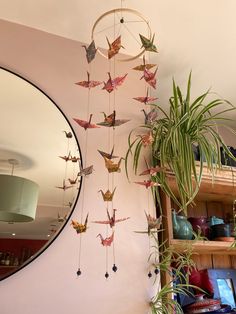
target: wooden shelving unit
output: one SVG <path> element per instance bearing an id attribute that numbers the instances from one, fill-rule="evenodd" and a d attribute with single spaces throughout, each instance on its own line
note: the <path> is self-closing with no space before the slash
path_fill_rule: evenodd
<path id="1" fill-rule="evenodd" d="M 188 208 L 188 216 L 191 217 L 208 216 L 206 217 L 214 216 L 226 218 L 230 215 L 232 216 L 232 208 L 233 202 L 236 198 L 236 169 L 225 166 L 222 170 L 216 172 L 214 179 L 212 182 L 211 174 L 205 166 L 202 177 L 202 182 L 200 190 L 195 200 L 195 205 Z M 198 269 L 211 268 L 236 268 L 236 249 L 231 248 L 232 242 L 212 241 L 205 241 L 183 240 L 173 239 L 172 215 L 171 213 L 174 206 L 169 198 L 162 191 L 161 198 L 163 210 L 163 216 L 164 237 L 167 241 L 169 246 L 172 246 L 176 251 L 183 252 L 189 244 L 193 249 L 193 258 L 195 261 Z M 176 195 L 178 196 L 178 192 L 176 187 L 174 174 L 168 173 L 169 184 L 174 190 Z"/>

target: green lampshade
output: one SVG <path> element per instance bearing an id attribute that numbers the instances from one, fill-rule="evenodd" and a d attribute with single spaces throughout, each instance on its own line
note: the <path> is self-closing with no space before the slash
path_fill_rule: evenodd
<path id="1" fill-rule="evenodd" d="M 35 219 L 38 195 L 39 186 L 34 182 L 30 180 L 17 176 L 0 174 L 0 221 L 13 222 L 29 222 Z"/>

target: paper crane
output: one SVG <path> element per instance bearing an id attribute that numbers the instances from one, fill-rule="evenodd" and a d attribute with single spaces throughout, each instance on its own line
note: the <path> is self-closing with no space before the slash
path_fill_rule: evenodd
<path id="1" fill-rule="evenodd" d="M 146 169 L 146 170 L 139 174 L 140 176 L 143 175 L 149 175 L 154 176 L 159 172 L 163 172 L 167 169 L 164 167 L 157 166 L 155 167 L 151 167 Z"/>
<path id="2" fill-rule="evenodd" d="M 145 118 L 145 124 L 148 125 L 152 124 L 157 119 L 158 115 L 158 110 L 155 108 L 154 108 L 149 112 L 147 113 L 144 109 L 140 110 L 143 111 Z"/>
<path id="3" fill-rule="evenodd" d="M 95 46 L 95 44 L 94 39 L 88 47 L 87 48 L 84 44 L 82 47 L 84 47 L 86 51 L 86 55 L 87 61 L 89 64 L 95 57 L 97 50 Z"/>
<path id="4" fill-rule="evenodd" d="M 76 221 L 72 220 L 71 224 L 74 229 L 76 230 L 77 234 L 83 233 L 86 232 L 87 228 L 88 218 L 88 214 L 87 214 L 84 224 L 80 223 Z"/>
<path id="5" fill-rule="evenodd" d="M 112 114 L 108 115 L 106 115 L 103 111 L 104 117 L 104 121 L 96 124 L 99 125 L 107 127 L 114 127 L 119 126 L 131 120 L 125 119 L 116 119 L 116 111 L 114 110 Z"/>
<path id="6" fill-rule="evenodd" d="M 72 138 L 73 137 L 71 132 L 62 131 L 65 133 L 67 139 L 68 138 Z"/>
<path id="7" fill-rule="evenodd" d="M 80 160 L 80 157 L 72 156 L 70 157 L 70 161 L 71 161 L 75 163 Z"/>
<path id="8" fill-rule="evenodd" d="M 156 47 L 153 43 L 154 41 L 155 33 L 153 36 L 151 40 L 146 38 L 147 37 L 142 36 L 144 35 L 139 34 L 142 44 L 142 47 L 140 48 L 145 48 L 146 51 L 155 52 L 157 53 L 158 52 Z"/>
<path id="9" fill-rule="evenodd" d="M 98 128 L 100 127 L 95 124 L 91 124 L 92 116 L 92 114 L 90 114 L 90 116 L 89 121 L 82 120 L 75 118 L 73 118 L 73 120 L 86 130 L 89 128 Z"/>
<path id="10" fill-rule="evenodd" d="M 123 76 L 114 78 L 113 80 L 111 77 L 111 75 L 109 71 L 108 74 L 109 78 L 107 82 L 104 82 L 104 87 L 101 89 L 108 91 L 106 92 L 110 93 L 115 89 L 123 83 L 125 79 L 128 74 L 126 74 Z"/>
<path id="11" fill-rule="evenodd" d="M 141 141 L 143 146 L 146 147 L 152 144 L 154 140 L 153 136 L 151 131 L 146 134 L 142 135 L 137 135 L 141 137 Z"/>
<path id="12" fill-rule="evenodd" d="M 61 189 L 65 191 L 70 188 L 72 188 L 72 186 L 66 186 L 65 181 L 64 179 L 63 181 L 63 185 L 61 186 L 56 186 L 56 188 Z"/>
<path id="13" fill-rule="evenodd" d="M 94 168 L 93 170 L 93 165 L 89 166 L 85 168 L 82 168 L 81 164 L 79 163 L 80 168 L 80 172 L 79 170 L 78 176 L 85 176 L 89 175 L 93 172 Z"/>
<path id="14" fill-rule="evenodd" d="M 78 182 L 77 181 L 78 176 L 74 179 L 72 179 L 68 178 L 68 180 L 71 185 L 74 185 Z"/>
<path id="15" fill-rule="evenodd" d="M 151 72 L 150 70 L 144 69 L 144 74 L 140 79 L 144 78 L 144 79 L 149 85 L 155 89 L 156 89 L 156 80 L 155 76 L 156 76 L 157 69 L 156 68 L 155 72 Z"/>
<path id="16" fill-rule="evenodd" d="M 149 213 L 148 215 L 145 211 L 146 219 L 147 217 L 148 229 L 148 234 L 150 234 L 151 230 L 155 229 L 158 230 L 159 230 L 162 222 L 162 216 L 161 216 L 158 218 L 152 217 Z"/>
<path id="17" fill-rule="evenodd" d="M 156 64 L 146 64 L 145 57 L 144 55 L 143 58 L 143 64 L 140 65 L 133 68 L 133 70 L 142 71 L 144 71 L 144 69 L 148 69 L 148 70 L 156 66 Z"/>
<path id="18" fill-rule="evenodd" d="M 134 183 L 145 186 L 148 190 L 149 187 L 159 186 L 160 184 L 156 182 L 149 180 L 145 180 L 141 182 L 134 182 Z"/>
<path id="19" fill-rule="evenodd" d="M 114 227 L 116 223 L 124 221 L 130 218 L 131 217 L 129 217 L 118 219 L 115 218 L 115 212 L 118 210 L 114 209 L 113 210 L 113 214 L 111 217 L 108 210 L 107 211 L 108 220 L 104 221 L 93 221 L 93 223 L 104 224 L 109 224 L 112 229 Z"/>
<path id="20" fill-rule="evenodd" d="M 142 97 L 136 97 L 132 98 L 142 103 L 146 104 L 154 101 L 158 99 L 157 97 L 149 97 L 148 94 L 148 89 L 147 92 L 146 96 Z"/>
<path id="21" fill-rule="evenodd" d="M 115 55 L 118 53 L 121 48 L 125 48 L 121 45 L 121 36 L 119 36 L 114 42 L 110 43 L 107 37 L 106 37 L 108 45 L 109 45 L 108 54 L 108 59 L 110 59 Z"/>
<path id="22" fill-rule="evenodd" d="M 114 194 L 116 189 L 116 186 L 113 191 L 112 193 L 109 189 L 104 193 L 102 190 L 97 191 L 100 192 L 101 192 L 102 196 L 104 201 L 106 202 L 110 201 L 110 203 L 113 199 Z"/>
<path id="23" fill-rule="evenodd" d="M 98 81 L 91 81 L 90 78 L 90 74 L 88 71 L 87 74 L 88 80 L 86 81 L 81 81 L 74 84 L 90 89 L 91 88 L 93 88 L 102 84 L 102 82 Z"/>
<path id="24" fill-rule="evenodd" d="M 101 241 L 101 244 L 104 246 L 111 246 L 112 241 L 113 243 L 114 237 L 114 231 L 113 231 L 111 236 L 106 238 L 103 238 L 101 234 L 98 234 L 97 237 L 100 237 Z"/>
<path id="25" fill-rule="evenodd" d="M 109 173 L 116 172 L 120 172 L 121 170 L 120 171 L 120 166 L 122 159 L 123 159 L 125 158 L 121 157 L 118 163 L 114 163 L 112 160 L 108 159 L 105 157 L 103 157 L 105 161 L 105 165 L 108 170 Z"/>
<path id="26" fill-rule="evenodd" d="M 57 221 L 60 223 L 64 222 L 67 218 L 67 215 L 63 216 L 60 216 L 60 214 L 58 212 Z"/>
<path id="27" fill-rule="evenodd" d="M 57 156 L 67 162 L 68 161 L 69 161 L 71 157 L 71 153 L 69 152 L 70 153 L 66 156 Z"/>
<path id="28" fill-rule="evenodd" d="M 101 155 L 102 157 L 106 157 L 108 159 L 118 158 L 118 156 L 114 156 L 113 154 L 114 150 L 114 147 L 113 147 L 110 154 L 99 150 L 98 151 Z"/>

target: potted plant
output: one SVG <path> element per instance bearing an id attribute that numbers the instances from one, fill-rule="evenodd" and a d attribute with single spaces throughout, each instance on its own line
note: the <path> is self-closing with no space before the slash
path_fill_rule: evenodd
<path id="1" fill-rule="evenodd" d="M 235 110 L 235 106 L 223 99 L 214 99 L 207 102 L 207 99 L 210 95 L 210 90 L 207 91 L 192 101 L 190 97 L 191 85 L 191 73 L 189 74 L 186 94 L 185 98 L 173 79 L 173 94 L 169 100 L 169 110 L 165 111 L 160 105 L 153 105 L 162 113 L 161 117 L 147 124 L 140 126 L 147 133 L 150 139 L 144 143 L 143 136 L 136 137 L 132 141 L 132 136 L 135 130 L 131 131 L 128 140 L 129 144 L 129 148 L 126 155 L 126 172 L 128 177 L 128 160 L 132 155 L 134 172 L 137 173 L 143 147 L 150 143 L 151 163 L 151 167 L 160 166 L 160 170 L 166 168 L 174 174 L 179 196 L 178 199 L 173 190 L 169 185 L 166 171 L 157 172 L 154 176 L 151 176 L 151 180 L 159 184 L 161 188 L 186 215 L 188 205 L 192 203 L 199 190 L 201 182 L 204 162 L 214 178 L 215 170 L 221 168 L 221 149 L 227 155 L 235 160 L 235 158 L 229 150 L 220 134 L 218 132 L 218 125 L 225 125 L 226 118 L 222 115 L 227 112 Z M 198 146 L 200 159 L 199 166 L 196 165 L 193 148 Z"/>

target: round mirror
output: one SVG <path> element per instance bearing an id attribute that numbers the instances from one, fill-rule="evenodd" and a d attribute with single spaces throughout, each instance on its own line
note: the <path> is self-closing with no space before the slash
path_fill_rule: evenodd
<path id="1" fill-rule="evenodd" d="M 78 197 L 81 181 L 78 175 L 80 164 L 80 149 L 71 127 L 66 118 L 52 100 L 38 88 L 28 81 L 6 69 L 0 68 L 0 182 L 0 281 L 25 266 L 40 254 L 58 235 L 68 220 Z"/>

